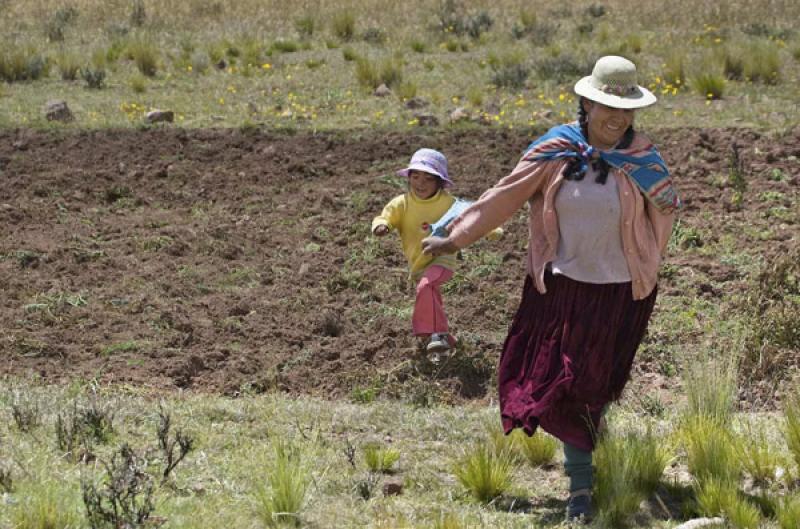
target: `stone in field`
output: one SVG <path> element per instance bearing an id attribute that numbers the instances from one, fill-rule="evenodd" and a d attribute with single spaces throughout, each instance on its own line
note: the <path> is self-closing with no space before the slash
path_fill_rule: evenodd
<path id="1" fill-rule="evenodd" d="M 49 100 L 45 106 L 45 111 L 46 119 L 49 121 L 70 122 L 74 120 L 74 117 L 66 102 L 62 100 Z"/>

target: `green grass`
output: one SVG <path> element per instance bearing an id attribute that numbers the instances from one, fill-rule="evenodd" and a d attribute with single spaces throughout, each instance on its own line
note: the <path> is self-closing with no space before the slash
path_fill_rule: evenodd
<path id="1" fill-rule="evenodd" d="M 662 103 L 640 113 L 640 125 L 721 125 L 736 119 L 741 126 L 772 127 L 798 122 L 798 111 L 785 87 L 792 84 L 800 71 L 794 50 L 800 48 L 797 34 L 786 33 L 774 22 L 800 18 L 800 8 L 796 4 L 777 5 L 761 0 L 718 8 L 687 0 L 664 15 L 654 0 L 647 0 L 639 10 L 628 10 L 620 0 L 604 3 L 602 17 L 590 16 L 577 7 L 573 16 L 557 20 L 508 0 L 487 6 L 471 0 L 442 13 L 437 6 L 418 0 L 396 5 L 385 0 L 362 0 L 352 7 L 332 4 L 310 10 L 301 4 L 274 9 L 248 0 L 233 5 L 211 4 L 192 9 L 188 1 L 146 6 L 143 24 L 96 0 L 83 0 L 71 5 L 75 12 L 63 26 L 63 40 L 52 43 L 40 29 L 63 6 L 53 0 L 36 0 L 37 9 L 23 9 L 16 3 L 0 14 L 0 22 L 29 28 L 1 41 L 0 77 L 17 85 L 0 106 L 0 126 L 53 127 L 37 111 L 52 92 L 52 82 L 77 111 L 74 127 L 136 126 L 141 119 L 121 109 L 133 103 L 172 109 L 183 127 L 238 126 L 248 119 L 267 126 L 333 129 L 373 126 L 408 128 L 413 116 L 400 102 L 363 96 L 352 64 L 342 60 L 338 42 L 345 42 L 361 57 L 377 57 L 391 49 L 404 55 L 399 63 L 404 79 L 414 79 L 418 96 L 432 103 L 428 109 L 446 123 L 452 97 L 462 97 L 475 88 L 488 95 L 476 104 L 493 127 L 525 127 L 542 123 L 543 112 L 559 120 L 573 118 L 575 103 L 571 88 L 577 77 L 588 74 L 595 56 L 604 50 L 628 54 L 640 65 L 641 83 L 655 90 Z M 81 66 L 106 71 L 105 90 L 91 91 L 62 80 L 57 58 L 62 53 L 83 58 Z M 708 67 L 693 77 L 697 90 L 689 90 L 687 65 L 699 64 L 716 50 L 740 49 L 739 75 L 727 80 Z M 264 97 L 264 86 L 308 110 L 288 113 L 266 104 L 252 117 L 247 102 Z M 129 79 L 137 73 L 151 79 L 145 102 Z M 771 40 L 743 32 L 744 22 L 768 27 Z M 524 62 L 494 63 L 492 57 L 524 55 Z M 621 36 L 610 28 L 638 28 Z M 710 92 L 715 104 L 705 105 Z M 213 68 L 224 58 L 224 68 Z"/>

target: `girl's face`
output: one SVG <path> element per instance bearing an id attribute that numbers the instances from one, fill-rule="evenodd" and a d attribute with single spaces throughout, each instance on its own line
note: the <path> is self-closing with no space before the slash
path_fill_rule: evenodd
<path id="1" fill-rule="evenodd" d="M 587 112 L 589 143 L 593 146 L 602 149 L 610 149 L 618 143 L 628 128 L 634 121 L 635 109 L 621 109 L 610 107 L 584 98 L 584 108 Z"/>
<path id="2" fill-rule="evenodd" d="M 409 173 L 409 183 L 411 188 L 415 195 L 422 199 L 427 199 L 433 197 L 439 189 L 440 185 L 439 180 L 440 180 L 437 176 L 418 170 L 411 170 Z"/>

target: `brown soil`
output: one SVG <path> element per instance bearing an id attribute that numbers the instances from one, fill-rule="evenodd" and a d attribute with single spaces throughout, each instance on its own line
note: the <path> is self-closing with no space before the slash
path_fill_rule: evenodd
<path id="1" fill-rule="evenodd" d="M 369 240 L 369 221 L 398 190 L 389 176 L 420 146 L 440 147 L 449 157 L 458 195 L 472 199 L 511 169 L 530 137 L 522 133 L 487 130 L 405 134 L 366 131 L 334 134 L 298 135 L 227 130 L 154 129 L 139 131 L 65 132 L 1 131 L 0 141 L 0 281 L 3 293 L 0 305 L 0 373 L 40 377 L 47 381 L 89 379 L 161 389 L 181 388 L 230 394 L 276 388 L 290 392 L 338 397 L 375 387 L 387 392 L 398 384 L 422 400 L 435 390 L 454 399 L 484 397 L 491 386 L 495 362 L 523 281 L 526 232 L 523 211 L 506 225 L 506 235 L 500 242 L 480 242 L 471 252 L 494 251 L 501 253 L 504 265 L 461 281 L 447 295 L 448 313 L 463 346 L 462 353 L 441 367 L 414 361 L 408 318 L 385 307 L 410 307 L 411 297 L 397 239 Z M 670 165 L 686 205 L 681 214 L 682 225 L 702 229 L 715 241 L 731 235 L 740 249 L 752 255 L 779 256 L 798 242 L 797 216 L 777 221 L 767 211 L 776 206 L 797 207 L 800 130 L 773 139 L 750 130 L 664 130 L 651 133 Z M 677 252 L 667 260 L 674 272 L 662 282 L 662 297 L 687 293 L 722 298 L 743 284 L 736 268 L 702 252 Z M 738 143 L 748 186 L 741 209 L 730 206 L 731 189 L 722 185 L 729 174 L 731 145 Z M 640 379 L 663 383 L 647 364 L 639 364 Z M 762 199 L 766 190 L 784 193 L 778 202 Z"/>

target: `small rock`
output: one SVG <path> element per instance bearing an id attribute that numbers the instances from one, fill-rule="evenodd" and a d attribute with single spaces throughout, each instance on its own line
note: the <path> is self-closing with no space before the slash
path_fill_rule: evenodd
<path id="1" fill-rule="evenodd" d="M 215 68 L 216 68 L 219 70 L 223 70 L 227 68 L 227 62 L 224 60 L 226 59 L 220 59 L 220 61 L 215 64 Z"/>
<path id="2" fill-rule="evenodd" d="M 309 264 L 307 263 L 302 263 L 298 271 L 298 275 L 301 277 L 308 273 L 309 269 Z"/>
<path id="3" fill-rule="evenodd" d="M 197 496 L 201 496 L 205 495 L 206 490 L 203 484 L 201 483 L 194 483 L 191 487 L 191 491 Z"/>
<path id="4" fill-rule="evenodd" d="M 51 100 L 46 103 L 45 110 L 46 119 L 50 121 L 69 122 L 74 120 L 74 116 L 68 107 L 66 101 L 60 100 Z"/>
<path id="5" fill-rule="evenodd" d="M 373 93 L 374 96 L 381 97 L 385 97 L 389 96 L 393 93 L 392 92 L 385 84 L 381 84 L 381 85 L 377 87 Z"/>
<path id="6" fill-rule="evenodd" d="M 419 97 L 414 96 L 405 103 L 405 107 L 409 109 L 418 109 L 426 107 L 429 103 L 425 100 Z"/>
<path id="7" fill-rule="evenodd" d="M 160 110 L 154 110 L 147 113 L 145 117 L 146 122 L 150 123 L 167 122 L 171 123 L 174 122 L 174 112 L 167 110 L 168 111 Z"/>
<path id="8" fill-rule="evenodd" d="M 124 174 L 126 171 L 126 165 L 124 162 L 120 162 L 118 165 L 118 171 L 120 174 Z"/>
<path id="9" fill-rule="evenodd" d="M 418 120 L 419 126 L 439 126 L 439 120 L 434 115 L 428 114 L 421 114 L 414 117 Z"/>
<path id="10" fill-rule="evenodd" d="M 449 118 L 452 123 L 458 122 L 460 121 L 469 119 L 470 115 L 464 107 L 458 107 L 451 113 Z"/>
<path id="11" fill-rule="evenodd" d="M 244 178 L 246 176 L 245 172 L 241 171 L 237 173 L 237 176 L 240 178 Z"/>
<path id="12" fill-rule="evenodd" d="M 383 484 L 383 496 L 394 496 L 402 494 L 403 490 L 403 483 L 399 480 L 386 480 Z"/>
<path id="13" fill-rule="evenodd" d="M 702 527 L 722 527 L 724 523 L 724 518 L 698 518 L 696 519 L 690 520 L 676 527 L 675 529 L 698 529 Z"/>

